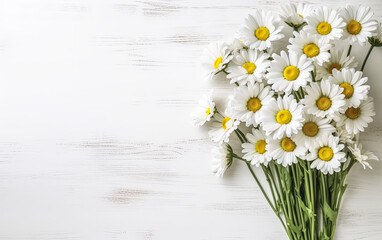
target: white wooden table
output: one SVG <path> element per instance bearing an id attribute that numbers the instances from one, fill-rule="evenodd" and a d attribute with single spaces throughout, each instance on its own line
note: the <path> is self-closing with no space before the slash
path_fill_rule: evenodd
<path id="1" fill-rule="evenodd" d="M 2 0 L 0 7 L 0 239 L 91 239 L 166 240 L 173 239 L 206 240 L 243 239 L 286 239 L 281 226 L 243 165 L 235 164 L 224 179 L 215 178 L 210 172 L 210 149 L 212 145 L 207 137 L 206 130 L 193 127 L 189 115 L 196 105 L 198 98 L 213 85 L 223 91 L 228 89 L 228 85 L 206 82 L 200 78 L 199 56 L 210 41 L 230 38 L 251 8 L 257 7 L 275 10 L 282 1 L 230 0 L 197 1 L 185 0 Z M 349 184 L 338 223 L 337 239 L 381 239 L 382 212 L 381 163 L 374 163 L 374 171 L 365 171 L 358 165 L 348 179 Z M 381 157 L 382 126 L 381 97 L 382 83 L 382 49 L 376 49 L 373 53 L 366 71 L 372 86 L 371 95 L 375 98 L 377 113 L 374 122 L 362 137 L 367 147 Z M 378 20 L 382 20 L 382 4 L 380 0 L 359 1 L 353 0 L 347 3 L 366 4 L 372 7 Z M 336 7 L 344 6 L 347 1 L 311 0 L 310 2 Z M 367 49 L 358 49 L 361 61 Z"/>

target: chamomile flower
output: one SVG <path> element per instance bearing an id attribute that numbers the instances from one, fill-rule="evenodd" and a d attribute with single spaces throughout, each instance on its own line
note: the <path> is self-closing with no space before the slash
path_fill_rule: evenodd
<path id="1" fill-rule="evenodd" d="M 373 37 L 369 37 L 368 40 L 371 45 L 375 47 L 382 47 L 382 23 L 380 22 L 378 22 L 377 27 L 373 35 L 374 35 Z"/>
<path id="2" fill-rule="evenodd" d="M 317 74 L 316 78 L 325 80 L 330 76 L 332 75 L 334 69 L 340 70 L 344 68 L 354 68 L 358 65 L 353 56 L 347 56 L 347 50 L 334 48 L 336 49 L 331 49 L 331 55 L 328 62 L 323 63 L 322 66 L 318 65 L 316 67 Z"/>
<path id="3" fill-rule="evenodd" d="M 330 56 L 329 50 L 331 49 L 332 45 L 328 43 L 326 43 L 323 39 L 316 36 L 308 33 L 304 31 L 298 32 L 293 32 L 295 37 L 289 39 L 290 45 L 287 46 L 288 50 L 296 52 L 299 55 L 303 54 L 304 55 L 319 65 L 321 65 L 329 60 Z"/>
<path id="4" fill-rule="evenodd" d="M 326 138 L 331 135 L 336 131 L 335 126 L 331 125 L 329 119 L 325 118 L 317 117 L 313 115 L 309 114 L 305 114 L 303 119 L 305 119 L 303 123 L 302 130 L 297 132 L 298 133 L 295 138 L 295 139 L 297 143 L 305 145 L 306 147 L 310 149 L 314 147 L 318 142 L 322 142 L 324 138 Z"/>
<path id="5" fill-rule="evenodd" d="M 228 144 L 222 144 L 224 145 L 215 146 L 211 151 L 213 155 L 212 162 L 212 167 L 211 169 L 214 174 L 219 177 L 223 177 L 224 174 L 228 168 L 232 165 L 233 157 L 233 152 L 231 146 Z"/>
<path id="6" fill-rule="evenodd" d="M 349 5 L 341 11 L 341 15 L 346 25 L 343 35 L 343 38 L 351 44 L 356 43 L 356 42 L 363 46 L 369 37 L 373 36 L 374 32 L 377 28 L 377 22 L 371 19 L 374 14 L 370 11 L 370 7 L 359 6 L 355 7 Z"/>
<path id="7" fill-rule="evenodd" d="M 212 98 L 212 91 L 211 91 L 207 94 L 203 95 L 202 99 L 199 101 L 199 105 L 196 111 L 192 114 L 192 118 L 195 125 L 197 126 L 201 126 L 205 124 L 205 122 L 208 122 L 214 114 L 215 108 L 215 103 Z"/>
<path id="8" fill-rule="evenodd" d="M 356 134 L 360 133 L 358 132 L 363 132 L 366 127 L 373 121 L 372 117 L 375 116 L 374 105 L 373 100 L 370 96 L 368 99 L 361 102 L 361 104 L 357 107 L 350 107 L 346 109 L 345 113 L 341 115 L 341 119 L 338 123 L 339 127 L 340 126 L 344 125 L 346 129 L 349 133 Z"/>
<path id="9" fill-rule="evenodd" d="M 332 84 L 328 81 L 324 80 L 320 82 L 314 82 L 305 88 L 307 94 L 302 101 L 304 103 L 306 112 L 322 118 L 326 117 L 330 119 L 338 119 L 338 113 L 343 112 L 343 108 L 345 104 L 344 96 L 342 93 L 343 89 L 338 86 L 339 85 Z"/>
<path id="10" fill-rule="evenodd" d="M 312 80 L 311 73 L 314 69 L 312 62 L 304 55 L 299 56 L 294 52 L 289 52 L 289 57 L 285 51 L 281 51 L 280 55 L 274 54 L 272 56 L 274 60 L 270 64 L 269 72 L 267 75 L 269 85 L 272 84 L 272 89 L 278 92 L 282 91 L 288 94 L 293 90 L 297 91 L 300 87 L 304 87 Z"/>
<path id="11" fill-rule="evenodd" d="M 227 44 L 219 41 L 215 43 L 211 43 L 208 48 L 204 50 L 204 54 L 201 60 L 203 68 L 205 69 L 206 73 L 206 79 L 210 79 L 218 72 L 223 70 L 232 58 L 232 55 L 230 54 L 230 50 Z"/>
<path id="12" fill-rule="evenodd" d="M 227 111 L 224 115 L 224 116 L 218 113 L 214 113 L 214 120 L 211 125 L 211 128 L 208 133 L 212 140 L 212 141 L 217 142 L 221 144 L 224 142 L 228 142 L 230 134 L 236 129 L 240 123 L 240 122 L 228 116 L 229 115 Z"/>
<path id="13" fill-rule="evenodd" d="M 248 50 L 242 49 L 239 53 L 235 54 L 234 58 L 233 58 L 229 67 L 227 70 L 230 73 L 226 76 L 231 79 L 230 83 L 232 84 L 236 82 L 242 85 L 249 83 L 254 84 L 257 80 L 257 82 L 261 82 L 266 71 L 269 65 L 269 54 L 261 52 L 257 50 L 249 49 Z"/>
<path id="14" fill-rule="evenodd" d="M 264 87 L 264 84 L 250 84 L 247 86 L 240 86 L 234 90 L 234 94 L 229 103 L 231 111 L 232 117 L 246 123 L 246 126 L 254 125 L 256 127 L 260 122 L 260 118 L 263 109 L 263 105 L 272 99 L 273 93 L 269 86 Z"/>
<path id="15" fill-rule="evenodd" d="M 284 35 L 280 33 L 284 27 L 280 23 L 279 19 L 274 17 L 272 13 L 265 11 L 256 9 L 252 14 L 248 15 L 243 25 L 240 29 L 238 33 L 238 39 L 242 41 L 247 46 L 252 49 L 257 49 L 261 51 L 271 47 L 273 41 L 276 41 L 284 37 Z"/>
<path id="16" fill-rule="evenodd" d="M 278 96 L 277 100 L 273 98 L 264 105 L 264 109 L 261 116 L 261 120 L 263 128 L 268 136 L 272 134 L 273 139 L 281 139 L 285 135 L 290 138 L 292 134 L 297 134 L 298 130 L 301 129 L 303 120 L 304 120 L 302 116 L 303 105 L 299 103 L 295 100 L 293 96 L 289 95 L 285 95 L 284 97 Z"/>
<path id="17" fill-rule="evenodd" d="M 284 4 L 280 6 L 281 11 L 280 15 L 281 19 L 289 25 L 294 26 L 299 26 L 305 22 L 306 17 L 307 17 L 313 12 L 313 8 L 312 5 L 303 3 L 295 4 L 291 3 L 289 4 Z"/>
<path id="18" fill-rule="evenodd" d="M 315 144 L 315 146 L 306 157 L 306 161 L 312 161 L 311 168 L 315 168 L 319 170 L 325 174 L 332 174 L 340 171 L 341 163 L 346 162 L 346 155 L 343 151 L 344 145 L 339 143 L 339 138 L 331 135 L 327 138 L 324 138 L 322 142 Z"/>
<path id="19" fill-rule="evenodd" d="M 283 138 L 270 140 L 269 144 L 267 146 L 266 150 L 270 152 L 270 156 L 280 164 L 285 167 L 289 165 L 291 165 L 298 162 L 297 158 L 304 159 L 305 156 L 307 151 L 306 147 L 302 144 L 297 144 L 294 138 L 292 137 L 288 137 L 284 136 L 282 137 Z"/>
<path id="20" fill-rule="evenodd" d="M 334 70 L 333 72 L 333 76 L 329 77 L 329 82 L 339 85 L 343 90 L 342 93 L 344 95 L 347 107 L 358 107 L 362 100 L 367 100 L 368 94 L 370 87 L 369 85 L 365 85 L 368 79 L 367 77 L 362 77 L 362 72 L 357 70 L 357 72 L 353 69 L 347 69 L 345 68 L 340 71 Z"/>
<path id="21" fill-rule="evenodd" d="M 310 34 L 316 35 L 322 39 L 327 42 L 331 40 L 336 40 L 341 38 L 345 24 L 342 19 L 339 15 L 336 10 L 324 6 L 316 9 L 311 15 L 306 17 L 307 24 L 302 31 L 306 31 L 309 35 Z"/>
<path id="22" fill-rule="evenodd" d="M 356 160 L 362 165 L 365 170 L 367 167 L 371 169 L 372 169 L 372 167 L 369 162 L 366 161 L 371 160 L 379 160 L 378 158 L 373 152 L 363 149 L 362 144 L 355 143 L 354 145 L 350 146 L 348 146 L 348 148 L 351 152 Z"/>
<path id="23" fill-rule="evenodd" d="M 246 137 L 248 141 L 248 142 L 242 144 L 242 153 L 245 153 L 244 154 L 243 158 L 251 162 L 252 165 L 256 165 L 256 167 L 259 167 L 261 163 L 262 164 L 267 165 L 272 159 L 269 153 L 266 149 L 267 147 L 268 141 L 265 134 L 261 129 L 262 128 L 258 129 L 253 128 L 252 130 L 252 134 L 247 132 Z"/>
<path id="24" fill-rule="evenodd" d="M 336 136 L 338 136 L 341 143 L 352 144 L 354 144 L 355 140 L 354 141 L 355 135 L 356 134 L 350 133 L 346 130 L 346 129 L 344 125 L 340 126 L 337 125 L 336 128 Z"/>

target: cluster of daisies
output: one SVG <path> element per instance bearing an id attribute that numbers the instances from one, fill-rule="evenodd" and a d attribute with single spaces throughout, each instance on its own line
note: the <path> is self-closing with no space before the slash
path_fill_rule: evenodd
<path id="1" fill-rule="evenodd" d="M 382 46 L 382 37 L 381 24 L 372 18 L 373 14 L 368 7 L 358 6 L 348 6 L 342 9 L 333 9 L 325 7 L 314 7 L 308 4 L 291 4 L 281 6 L 278 16 L 271 12 L 256 9 L 248 16 L 238 31 L 234 40 L 228 43 L 223 42 L 211 43 L 202 60 L 206 78 L 211 79 L 218 75 L 224 75 L 233 88 L 232 95 L 228 97 L 223 109 L 215 104 L 213 91 L 203 96 L 197 111 L 193 113 L 193 122 L 199 126 L 209 122 L 209 136 L 216 144 L 213 171 L 221 176 L 230 165 L 235 154 L 228 143 L 233 132 L 242 140 L 242 158 L 256 166 L 265 165 L 272 161 L 285 167 L 303 161 L 310 161 L 310 167 L 318 170 L 325 174 L 332 174 L 341 171 L 341 167 L 351 156 L 365 167 L 371 167 L 368 161 L 378 159 L 373 153 L 362 148 L 358 140 L 359 133 L 364 131 L 375 114 L 373 100 L 368 94 L 371 87 L 367 84 L 368 79 L 363 73 L 364 66 L 372 48 Z M 357 69 L 358 65 L 351 53 L 352 45 L 357 44 L 363 46 L 368 43 L 372 46 L 361 69 Z"/>

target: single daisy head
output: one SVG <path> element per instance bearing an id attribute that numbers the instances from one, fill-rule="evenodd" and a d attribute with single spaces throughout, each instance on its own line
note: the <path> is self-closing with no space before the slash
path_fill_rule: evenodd
<path id="1" fill-rule="evenodd" d="M 201 60 L 203 68 L 204 68 L 206 73 L 205 74 L 207 79 L 210 79 L 216 74 L 224 69 L 232 58 L 231 52 L 227 44 L 223 42 L 219 41 L 220 42 L 211 43 L 208 48 L 204 50 L 204 54 Z"/>
<path id="2" fill-rule="evenodd" d="M 213 156 L 211 164 L 211 169 L 214 174 L 219 177 L 223 177 L 224 174 L 228 168 L 232 165 L 233 157 L 233 151 L 230 145 L 228 144 L 224 144 L 217 146 L 213 147 L 211 151 L 213 155 Z"/>
<path id="3" fill-rule="evenodd" d="M 362 165 L 365 170 L 367 167 L 371 169 L 372 169 L 372 167 L 368 161 L 371 160 L 379 160 L 377 156 L 374 153 L 363 148 L 362 144 L 360 144 L 357 142 L 350 146 L 348 146 L 348 148 L 351 152 L 356 160 Z"/>
<path id="4" fill-rule="evenodd" d="M 252 49 L 265 50 L 271 47 L 273 41 L 276 41 L 284 37 L 284 35 L 280 33 L 283 27 L 280 23 L 279 19 L 274 17 L 272 13 L 267 11 L 255 9 L 253 14 L 248 15 L 238 33 L 238 39 L 242 41 L 247 46 Z"/>
<path id="5" fill-rule="evenodd" d="M 246 127 L 252 125 L 256 127 L 260 122 L 260 117 L 263 111 L 263 105 L 270 101 L 274 95 L 269 86 L 264 87 L 264 84 L 250 84 L 247 86 L 240 86 L 234 90 L 234 95 L 230 100 L 229 104 L 231 111 L 232 117 L 246 123 Z"/>
<path id="6" fill-rule="evenodd" d="M 312 34 L 317 36 L 321 38 L 325 41 L 336 40 L 342 38 L 343 28 L 345 25 L 342 18 L 341 18 L 336 10 L 324 6 L 316 9 L 311 15 L 306 18 L 308 24 L 302 29 L 308 33 L 308 34 Z"/>
<path id="7" fill-rule="evenodd" d="M 253 49 L 243 49 L 239 52 L 235 54 L 227 70 L 230 73 L 226 76 L 231 80 L 231 84 L 235 83 L 239 83 L 240 85 L 244 85 L 248 83 L 254 84 L 256 82 L 262 82 L 264 75 L 266 71 L 269 66 L 270 61 L 268 60 L 269 54 Z"/>
<path id="8" fill-rule="evenodd" d="M 285 167 L 294 164 L 298 162 L 298 158 L 303 159 L 304 159 L 306 154 L 307 150 L 304 144 L 298 144 L 292 135 L 291 137 L 284 136 L 282 138 L 278 139 L 272 139 L 267 146 L 267 151 L 269 151 L 272 158 L 279 164 L 280 164 Z"/>
<path id="9" fill-rule="evenodd" d="M 324 138 L 326 138 L 334 133 L 336 130 L 334 126 L 330 124 L 330 120 L 326 118 L 317 117 L 313 115 L 309 114 L 305 114 L 304 117 L 304 121 L 302 127 L 302 128 L 298 133 L 295 138 L 297 143 L 301 144 L 305 144 L 306 147 L 310 149 L 314 147 L 317 143 L 318 142 L 322 142 Z"/>
<path id="10" fill-rule="evenodd" d="M 313 10 L 313 9 L 312 5 L 304 3 L 298 3 L 297 5 L 292 3 L 288 3 L 290 4 L 282 4 L 280 7 L 281 12 L 280 15 L 281 19 L 290 26 L 294 27 L 298 27 L 302 25 L 305 22 L 306 18 L 312 14 Z"/>
<path id="11" fill-rule="evenodd" d="M 310 34 L 304 31 L 298 32 L 293 32 L 295 37 L 289 39 L 290 45 L 287 46 L 288 50 L 296 52 L 299 55 L 303 54 L 304 55 L 319 65 L 321 65 L 329 60 L 330 56 L 329 50 L 331 49 L 332 45 L 316 35 Z"/>
<path id="12" fill-rule="evenodd" d="M 277 100 L 273 98 L 265 104 L 264 109 L 261 116 L 261 120 L 263 128 L 268 136 L 271 135 L 275 139 L 281 139 L 285 134 L 288 138 L 292 136 L 292 134 L 297 134 L 298 130 L 301 129 L 303 120 L 304 120 L 302 116 L 303 105 L 299 103 L 295 100 L 293 96 L 289 95 L 285 95 L 284 97 L 278 96 Z"/>
<path id="13" fill-rule="evenodd" d="M 208 133 L 212 140 L 212 141 L 217 142 L 221 144 L 224 142 L 228 142 L 230 134 L 236 129 L 240 123 L 240 122 L 230 117 L 228 116 L 230 116 L 226 110 L 224 115 L 219 114 L 221 113 L 215 113 L 214 116 L 214 120 L 211 125 L 210 129 Z"/>
<path id="14" fill-rule="evenodd" d="M 304 87 L 312 80 L 311 73 L 314 69 L 312 62 L 304 55 L 299 56 L 294 52 L 290 52 L 289 55 L 284 51 L 281 51 L 280 55 L 274 54 L 272 56 L 274 60 L 271 63 L 268 72 L 267 76 L 269 84 L 272 84 L 272 89 L 278 92 L 284 92 L 290 94 L 292 90 L 297 91 L 300 87 Z"/>
<path id="15" fill-rule="evenodd" d="M 315 168 L 319 170 L 325 174 L 332 174 L 335 172 L 339 172 L 341 168 L 341 163 L 346 162 L 346 155 L 343 151 L 344 145 L 339 143 L 339 138 L 331 135 L 327 138 L 324 138 L 322 142 L 315 144 L 314 148 L 310 152 L 306 157 L 306 160 L 312 161 L 311 168 Z"/>
<path id="16" fill-rule="evenodd" d="M 345 106 L 350 107 L 358 107 L 362 100 L 367 100 L 368 94 L 370 87 L 369 85 L 365 85 L 368 79 L 367 77 L 362 77 L 363 72 L 359 71 L 356 72 L 353 68 L 349 69 L 345 68 L 340 71 L 334 70 L 333 75 L 328 78 L 329 82 L 336 84 L 343 89 L 342 93 L 344 96 L 346 102 Z"/>
<path id="17" fill-rule="evenodd" d="M 320 82 L 314 82 L 305 88 L 307 94 L 302 101 L 304 103 L 306 112 L 322 118 L 326 117 L 330 119 L 334 119 L 338 118 L 339 113 L 343 111 L 343 108 L 345 104 L 344 95 L 342 94 L 343 90 L 338 85 L 332 84 L 328 81 L 324 80 Z"/>
<path id="18" fill-rule="evenodd" d="M 366 41 L 367 41 L 369 37 L 373 36 L 374 32 L 377 28 L 377 22 L 371 19 L 374 14 L 370 11 L 370 7 L 360 6 L 355 7 L 349 5 L 341 11 L 341 15 L 346 25 L 344 28 L 343 37 L 346 40 L 351 44 L 355 43 L 359 43 L 360 45 L 364 45 Z"/>
<path id="19" fill-rule="evenodd" d="M 215 103 L 212 98 L 212 91 L 211 91 L 207 94 L 203 95 L 202 99 L 199 101 L 199 105 L 196 111 L 192 113 L 192 117 L 193 121 L 196 126 L 201 126 L 205 124 L 205 122 L 208 122 L 214 114 L 215 110 Z"/>
<path id="20" fill-rule="evenodd" d="M 316 65 L 316 69 L 317 73 L 316 79 L 321 79 L 325 80 L 330 76 L 333 74 L 333 70 L 340 70 L 344 68 L 354 68 L 358 65 L 353 56 L 347 56 L 347 51 L 348 50 L 335 48 L 330 50 L 331 57 L 330 55 L 329 61 L 323 63 L 322 66 L 318 65 Z"/>
<path id="21" fill-rule="evenodd" d="M 373 99 L 369 96 L 367 100 L 361 101 L 361 104 L 357 107 L 348 107 L 345 111 L 345 113 L 341 115 L 341 120 L 337 123 L 339 127 L 340 126 L 344 125 L 348 133 L 354 134 L 358 134 L 359 132 L 363 132 L 366 127 L 373 121 L 372 117 L 375 116 L 374 106 Z"/>
<path id="22" fill-rule="evenodd" d="M 267 148 L 268 141 L 264 132 L 261 128 L 257 129 L 253 128 L 252 130 L 252 134 L 247 132 L 246 137 L 248 141 L 248 142 L 242 144 L 242 153 L 245 153 L 244 154 L 243 158 L 251 162 L 252 165 L 256 165 L 258 167 L 262 164 L 267 165 L 272 159 Z"/>

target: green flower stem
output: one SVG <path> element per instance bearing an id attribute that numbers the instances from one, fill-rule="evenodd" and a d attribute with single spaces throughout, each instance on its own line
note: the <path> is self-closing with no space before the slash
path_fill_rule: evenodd
<path id="1" fill-rule="evenodd" d="M 347 51 L 347 56 L 349 56 L 352 50 L 352 45 L 349 45 L 348 52 Z"/>
<path id="2" fill-rule="evenodd" d="M 368 52 L 362 65 L 361 70 L 362 71 L 363 71 L 367 61 L 370 55 L 370 54 L 374 47 L 372 44 L 371 47 L 370 47 Z"/>
<path id="3" fill-rule="evenodd" d="M 247 140 L 244 133 L 238 128 L 235 130 L 237 134 L 238 133 L 239 133 L 244 141 L 244 142 L 242 143 L 247 142 Z"/>
<path id="4" fill-rule="evenodd" d="M 263 188 L 260 182 L 254 172 L 249 162 L 246 162 L 246 164 L 252 175 L 259 187 L 262 192 L 268 203 L 279 219 L 288 235 L 290 239 L 293 239 L 289 230 L 290 229 L 287 229 L 284 222 L 281 217 L 279 213 L 273 205 L 270 200 Z"/>
<path id="5" fill-rule="evenodd" d="M 239 131 L 241 130 L 238 129 L 236 129 L 234 130 L 237 136 L 242 143 L 245 143 L 246 142 L 243 138 Z"/>

